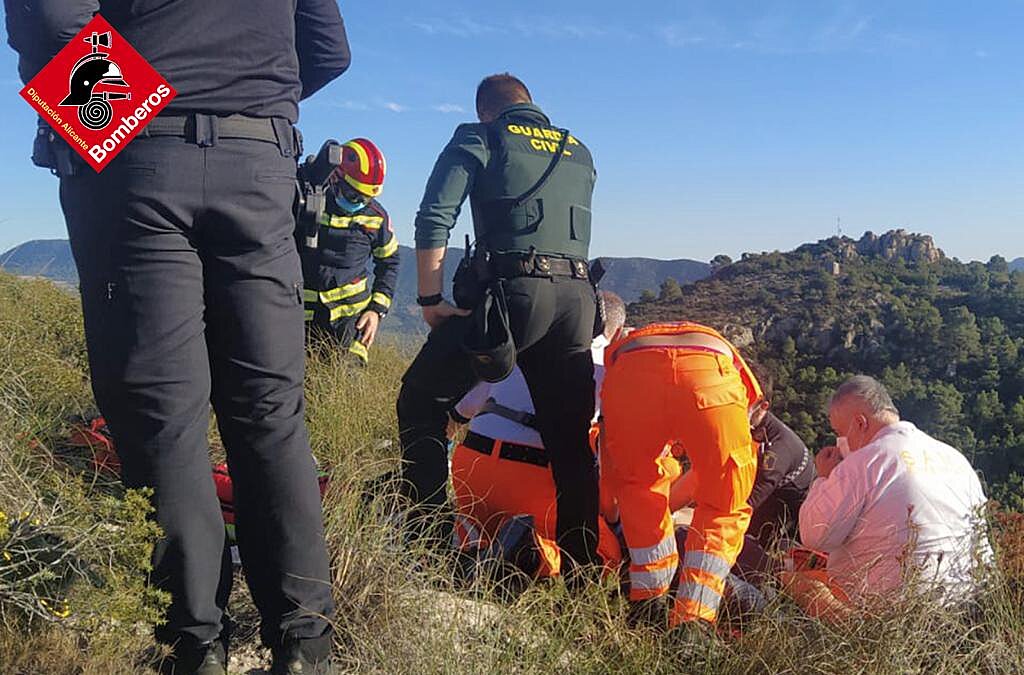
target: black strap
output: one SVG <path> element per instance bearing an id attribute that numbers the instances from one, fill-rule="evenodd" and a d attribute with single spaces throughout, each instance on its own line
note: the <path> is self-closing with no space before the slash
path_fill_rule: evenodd
<path id="1" fill-rule="evenodd" d="M 561 133 L 562 137 L 551 161 L 548 166 L 535 184 L 529 189 L 518 197 L 513 202 L 513 207 L 516 208 L 520 207 L 528 201 L 541 190 L 548 181 L 563 158 L 565 149 L 570 135 L 567 129 L 559 128 L 555 128 Z"/>
<path id="2" fill-rule="evenodd" d="M 502 440 L 499 444 L 499 458 L 545 467 L 549 465 L 545 450 Z M 468 448 L 486 455 L 491 455 L 495 444 L 495 439 L 470 431 L 466 436 L 462 444 Z"/>
<path id="3" fill-rule="evenodd" d="M 562 135 L 551 161 L 537 181 L 532 187 L 512 200 L 512 208 L 518 208 L 522 206 L 537 194 L 546 184 L 562 160 L 570 135 L 569 129 L 555 128 Z M 478 246 L 485 245 L 485 235 L 479 235 L 474 243 Z M 467 258 L 470 249 L 469 238 L 467 234 L 466 241 Z M 493 127 L 488 126 L 492 135 L 489 137 L 493 138 Z"/>
<path id="4" fill-rule="evenodd" d="M 487 399 L 482 408 L 479 414 L 494 414 L 498 416 L 535 430 L 537 429 L 535 415 L 528 412 L 516 410 L 503 405 L 499 403 L 493 397 Z"/>

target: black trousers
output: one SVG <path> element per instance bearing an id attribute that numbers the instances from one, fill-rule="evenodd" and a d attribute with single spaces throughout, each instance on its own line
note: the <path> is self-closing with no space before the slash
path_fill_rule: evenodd
<path id="1" fill-rule="evenodd" d="M 238 543 L 248 584 L 262 618 L 262 637 L 270 647 L 292 639 L 330 640 L 327 620 L 333 609 L 317 479 L 304 421 L 302 280 L 291 211 L 296 160 L 274 143 L 222 138 L 214 147 L 202 147 L 178 137 L 138 137 L 99 175 L 89 169 L 61 179 L 61 199 L 78 271 L 94 395 L 114 437 L 127 487 L 152 487 L 156 518 L 165 535 L 154 551 L 153 581 L 173 596 L 166 625 L 158 629 L 157 639 L 209 641 L 219 636 L 232 572 L 224 554 L 224 527 L 212 478 L 207 435 L 212 401 L 234 485 Z"/>
<path id="2" fill-rule="evenodd" d="M 598 474 L 588 435 L 594 408 L 593 364 L 590 349 L 594 324 L 595 298 L 592 286 L 584 280 L 521 277 L 504 281 L 509 308 L 510 326 L 518 353 L 517 361 L 527 381 L 535 407 L 538 427 L 550 459 L 557 492 L 557 540 L 562 551 L 574 562 L 586 565 L 597 561 Z M 403 378 L 397 409 L 403 456 L 403 477 L 413 500 L 428 507 L 440 507 L 445 503 L 448 472 L 446 429 L 447 411 L 478 382 L 461 344 L 469 319 L 453 317 L 433 331 Z"/>

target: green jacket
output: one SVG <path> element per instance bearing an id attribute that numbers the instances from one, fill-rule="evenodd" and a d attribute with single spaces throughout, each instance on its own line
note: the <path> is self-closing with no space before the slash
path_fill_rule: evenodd
<path id="1" fill-rule="evenodd" d="M 596 177 L 590 151 L 571 134 L 561 161 L 542 190 L 520 208 L 510 212 L 509 202 L 533 187 L 551 162 L 561 136 L 543 112 L 533 104 L 518 104 L 505 109 L 493 123 L 461 124 L 435 164 L 415 221 L 415 241 L 418 249 L 433 249 L 445 247 L 467 196 L 472 201 L 475 236 L 488 250 L 506 252 L 526 252 L 531 246 L 541 253 L 586 258 L 589 246 L 591 197 Z"/>

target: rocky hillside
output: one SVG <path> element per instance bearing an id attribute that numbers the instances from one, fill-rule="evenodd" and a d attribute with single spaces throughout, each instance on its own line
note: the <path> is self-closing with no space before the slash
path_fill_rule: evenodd
<path id="1" fill-rule="evenodd" d="M 630 305 L 631 321 L 638 324 L 656 320 L 691 319 L 721 328 L 735 343 L 770 366 L 779 380 L 775 399 L 784 418 L 813 446 L 832 440 L 823 409 L 831 391 L 847 373 L 864 372 L 884 378 L 908 418 L 975 456 L 995 480 L 1007 480 L 1013 473 L 1024 474 L 1024 366 L 1017 358 L 1024 345 L 1024 272 L 1012 272 L 1004 258 L 966 264 L 946 258 L 930 236 L 895 231 L 876 236 L 868 232 L 861 239 L 831 238 L 784 253 L 745 254 L 741 260 L 718 268 L 710 278 L 685 286 L 676 297 Z"/>
<path id="2" fill-rule="evenodd" d="M 796 254 L 808 252 L 814 255 L 825 256 L 832 260 L 847 262 L 862 258 L 894 261 L 901 260 L 906 263 L 933 263 L 941 260 L 946 256 L 935 244 L 931 236 L 924 234 L 911 234 L 901 229 L 886 232 L 880 236 L 868 231 L 858 240 L 853 240 L 848 237 L 834 237 L 811 244 L 806 244 L 796 249 Z"/>

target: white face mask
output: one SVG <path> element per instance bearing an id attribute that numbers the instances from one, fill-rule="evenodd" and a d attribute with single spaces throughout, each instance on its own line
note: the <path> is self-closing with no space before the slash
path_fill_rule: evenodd
<path id="1" fill-rule="evenodd" d="M 851 450 L 848 437 L 849 430 L 848 428 L 847 434 L 836 438 L 836 446 L 840 455 L 841 459 L 846 459 L 851 454 L 852 450 Z M 856 424 L 856 420 L 851 421 L 851 428 Z"/>

